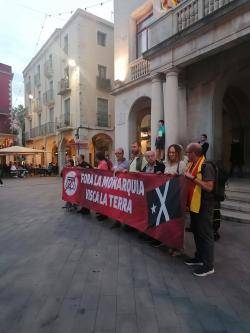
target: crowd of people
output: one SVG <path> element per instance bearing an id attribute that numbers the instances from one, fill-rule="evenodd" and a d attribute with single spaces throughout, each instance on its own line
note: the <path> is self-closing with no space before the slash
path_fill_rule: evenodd
<path id="1" fill-rule="evenodd" d="M 194 257 L 185 261 L 188 266 L 195 266 L 194 274 L 198 276 L 205 276 L 214 273 L 214 242 L 215 238 L 213 224 L 213 213 L 215 201 L 213 195 L 213 190 L 216 178 L 215 170 L 210 163 L 206 163 L 206 153 L 209 147 L 206 134 L 202 134 L 200 142 L 194 143 L 190 143 L 186 148 L 185 153 L 183 147 L 179 144 L 172 144 L 168 147 L 165 160 L 162 150 L 165 152 L 165 130 L 163 130 L 164 122 L 160 121 L 158 135 L 156 141 L 156 151 L 146 151 L 144 156 L 141 151 L 141 147 L 139 142 L 133 142 L 131 145 L 131 158 L 128 162 L 124 155 L 124 150 L 121 146 L 115 150 L 115 160 L 114 164 L 110 161 L 109 157 L 102 152 L 96 153 L 97 168 L 103 170 L 108 170 L 113 171 L 114 175 L 118 172 L 140 172 L 160 174 L 183 175 L 186 177 L 188 184 L 188 201 L 187 205 L 190 215 L 191 224 L 187 231 L 192 231 L 196 248 L 196 252 Z M 86 207 L 78 207 L 68 202 L 64 207 L 71 211 L 74 210 L 85 215 L 91 213 Z M 84 161 L 84 156 L 80 155 L 75 166 L 82 168 L 92 168 L 92 166 Z M 120 222 L 116 221 L 112 224 L 111 228 L 122 227 L 125 229 L 131 229 L 127 225 L 122 226 Z M 161 243 L 146 237 L 144 238 L 155 246 L 161 246 Z M 174 256 L 181 253 L 175 249 L 169 249 L 169 252 Z M 108 218 L 101 214 L 96 214 L 99 221 Z M 71 167 L 74 166 L 75 162 L 71 159 L 66 164 Z M 216 231 L 218 234 L 218 227 Z"/>
<path id="2" fill-rule="evenodd" d="M 23 178 L 29 175 L 50 175 L 48 176 L 54 175 L 58 175 L 58 167 L 57 163 L 53 163 L 51 162 L 49 163 L 47 168 L 41 166 L 41 164 L 37 164 L 37 165 L 30 163 L 26 163 L 25 161 L 19 162 L 14 161 L 10 161 L 8 164 L 4 163 L 0 166 L 0 186 L 3 186 L 3 183 L 2 178 L 4 177 Z"/>

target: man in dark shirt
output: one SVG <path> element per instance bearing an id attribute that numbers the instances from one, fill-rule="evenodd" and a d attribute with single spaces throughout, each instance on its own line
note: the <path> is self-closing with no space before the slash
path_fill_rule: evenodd
<path id="1" fill-rule="evenodd" d="M 206 134 L 202 134 L 201 136 L 201 140 L 199 142 L 202 148 L 202 152 L 205 157 L 209 147 L 209 143 L 207 141 L 207 136 Z"/>
<path id="2" fill-rule="evenodd" d="M 165 166 L 163 163 L 156 160 L 156 153 L 153 151 L 147 151 L 145 154 L 145 159 L 146 157 L 147 164 L 142 170 L 142 172 L 151 173 L 155 173 L 159 174 L 160 173 L 164 173 L 165 167 Z"/>
<path id="3" fill-rule="evenodd" d="M 190 164 L 186 173 L 185 176 L 189 181 L 189 185 L 191 189 L 192 197 L 190 208 L 191 226 L 193 231 L 196 248 L 195 257 L 184 262 L 190 266 L 198 266 L 197 270 L 195 270 L 194 275 L 199 276 L 206 276 L 214 273 L 214 236 L 212 216 L 213 216 L 214 200 L 214 196 L 213 192 L 215 179 L 216 175 L 215 170 L 211 163 L 206 163 L 203 153 L 201 145 L 197 143 L 192 143 L 187 146 L 186 151 Z"/>

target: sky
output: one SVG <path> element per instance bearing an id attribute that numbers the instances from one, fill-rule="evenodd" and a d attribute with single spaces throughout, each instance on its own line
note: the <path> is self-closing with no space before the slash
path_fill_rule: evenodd
<path id="1" fill-rule="evenodd" d="M 71 16 L 77 8 L 85 9 L 89 12 L 113 22 L 113 0 L 45 0 L 41 1 L 23 0 L 0 0 L 0 62 L 11 66 L 14 77 L 12 83 L 12 103 L 14 107 L 24 103 L 24 89 L 22 72 L 27 65 L 53 32 L 57 28 L 61 28 Z"/>

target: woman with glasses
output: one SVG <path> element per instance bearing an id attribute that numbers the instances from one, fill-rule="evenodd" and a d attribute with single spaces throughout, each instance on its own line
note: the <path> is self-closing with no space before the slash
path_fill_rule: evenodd
<path id="1" fill-rule="evenodd" d="M 186 164 L 183 160 L 183 150 L 181 146 L 177 144 L 173 144 L 168 147 L 167 155 L 167 159 L 165 162 L 165 174 L 170 174 L 179 175 L 184 174 L 184 173 L 186 169 Z"/>

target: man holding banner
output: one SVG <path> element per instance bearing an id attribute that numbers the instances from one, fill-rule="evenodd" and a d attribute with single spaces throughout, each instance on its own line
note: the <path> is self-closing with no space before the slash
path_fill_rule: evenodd
<path id="1" fill-rule="evenodd" d="M 191 227 L 193 232 L 196 249 L 195 257 L 184 262 L 190 266 L 198 266 L 198 267 L 193 274 L 197 276 L 206 276 L 214 273 L 214 239 L 213 224 L 212 220 L 214 203 L 214 196 L 213 191 L 215 179 L 215 171 L 211 163 L 207 163 L 203 154 L 201 145 L 197 143 L 191 143 L 186 147 L 186 151 L 190 163 L 189 164 L 185 176 L 189 181 L 188 206 L 189 206 L 191 221 Z"/>

